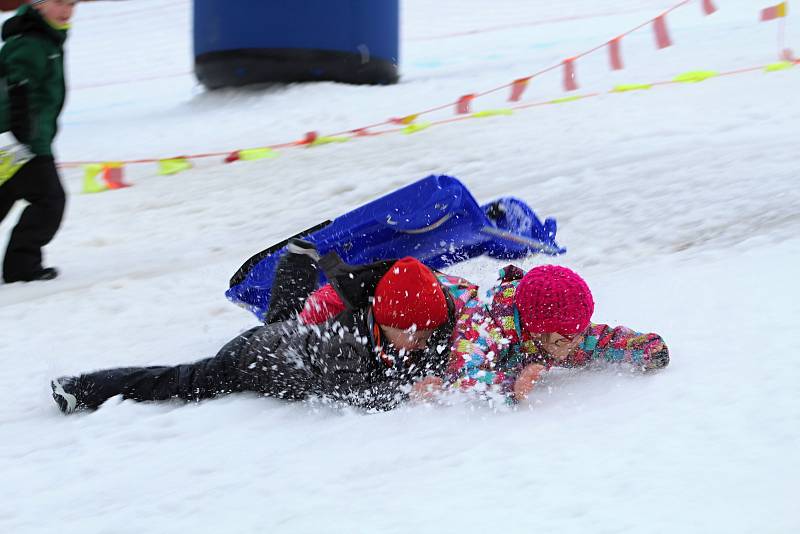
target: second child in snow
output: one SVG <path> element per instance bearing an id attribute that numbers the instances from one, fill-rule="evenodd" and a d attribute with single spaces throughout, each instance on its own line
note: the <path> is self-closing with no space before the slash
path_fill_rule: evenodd
<path id="1" fill-rule="evenodd" d="M 582 367 L 596 361 L 631 364 L 645 372 L 665 367 L 669 364 L 669 350 L 658 334 L 637 332 L 625 327 L 591 323 L 594 301 L 589 287 L 579 275 L 563 266 L 547 265 L 534 268 L 527 273 L 515 266 L 509 266 L 500 271 L 500 283 L 489 292 L 491 303 L 482 309 L 460 314 L 456 327 L 456 337 L 449 366 L 450 385 L 461 390 L 480 390 L 502 394 L 511 402 L 518 402 L 526 398 L 543 372 L 555 367 Z"/>

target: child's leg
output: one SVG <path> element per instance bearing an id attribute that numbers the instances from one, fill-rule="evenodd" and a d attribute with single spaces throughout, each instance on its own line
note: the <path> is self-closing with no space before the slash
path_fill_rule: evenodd
<path id="1" fill-rule="evenodd" d="M 110 369 L 81 375 L 77 377 L 63 377 L 57 381 L 69 395 L 74 395 L 78 409 L 95 409 L 114 396 L 122 395 L 124 399 L 130 399 L 138 401 L 153 401 L 177 398 L 189 401 L 198 401 L 224 394 L 249 390 L 253 389 L 253 382 L 249 375 L 240 370 L 241 349 L 255 329 L 253 329 L 233 339 L 222 348 L 216 356 L 188 364 L 172 366 L 134 367 Z"/>
<path id="2" fill-rule="evenodd" d="M 296 239 L 289 240 L 287 253 L 282 256 L 277 264 L 271 292 L 270 305 L 265 322 L 269 324 L 288 320 L 293 318 L 301 311 L 306 300 L 317 287 L 319 278 L 319 268 L 317 264 L 319 257 L 313 244 Z"/>
<path id="3" fill-rule="evenodd" d="M 11 187 L 6 184 L 0 186 L 0 222 L 2 222 L 15 203 L 18 199 Z"/>
<path id="4" fill-rule="evenodd" d="M 9 239 L 3 267 L 4 277 L 9 282 L 28 279 L 42 268 L 42 248 L 50 242 L 59 228 L 61 223 L 66 201 L 64 192 L 52 157 L 37 156 L 22 167 L 18 172 L 5 186 L 10 185 L 12 180 L 20 192 L 20 196 L 30 203 L 23 212 Z"/>

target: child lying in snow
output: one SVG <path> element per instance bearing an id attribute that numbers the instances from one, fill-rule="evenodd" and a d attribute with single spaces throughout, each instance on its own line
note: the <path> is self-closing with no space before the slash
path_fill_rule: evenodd
<path id="1" fill-rule="evenodd" d="M 57 379 L 52 384 L 54 398 L 65 414 L 80 409 L 94 409 L 116 394 L 133 400 L 163 400 L 174 398 L 196 401 L 238 391 L 256 391 L 272 397 L 296 400 L 315 395 L 369 409 L 387 410 L 408 398 L 409 389 L 417 398 L 430 398 L 449 376 L 448 385 L 461 389 L 496 388 L 516 402 L 525 398 L 542 372 L 553 366 L 582 366 L 592 360 L 628 361 L 648 370 L 666 366 L 670 358 L 661 338 L 654 334 L 640 335 L 627 329 L 589 324 L 594 302 L 584 280 L 564 267 L 546 266 L 531 270 L 527 275 L 513 266 L 504 269 L 500 286 L 493 289 L 492 306 L 486 307 L 476 298 L 477 287 L 463 280 L 431 271 L 413 258 L 355 267 L 346 266 L 336 257 L 324 257 L 319 263 L 332 283 L 313 295 L 298 321 L 293 318 L 317 282 L 316 250 L 297 240 L 279 265 L 267 325 L 249 330 L 228 343 L 215 357 L 190 364 L 167 367 L 122 368 Z"/>
<path id="2" fill-rule="evenodd" d="M 430 377 L 444 377 L 456 317 L 466 302 L 477 295 L 477 287 L 462 280 L 435 273 L 413 258 L 386 261 L 360 266 L 347 266 L 333 253 L 320 259 L 311 244 L 293 240 L 278 266 L 266 325 L 251 329 L 230 341 L 214 357 L 185 365 L 110 369 L 71 377 L 60 377 L 52 382 L 53 397 L 63 412 L 95 409 L 113 396 L 140 401 L 166 400 L 173 398 L 197 401 L 233 392 L 252 391 L 276 398 L 298 401 L 312 396 L 349 404 L 370 410 L 388 410 L 407 398 L 415 383 L 425 385 Z M 306 298 L 316 288 L 319 267 L 325 272 L 339 300 L 335 318 L 333 312 L 301 322 L 295 318 Z"/>
<path id="3" fill-rule="evenodd" d="M 512 265 L 500 271 L 500 284 L 490 291 L 491 303 L 482 310 L 469 310 L 462 312 L 456 325 L 456 337 L 449 364 L 450 385 L 463 390 L 475 389 L 502 392 L 511 402 L 519 402 L 527 397 L 542 373 L 553 367 L 581 367 L 593 361 L 624 362 L 632 364 L 645 371 L 663 368 L 669 364 L 669 352 L 661 337 L 653 333 L 641 334 L 625 327 L 614 327 L 590 322 L 594 307 L 592 295 L 585 281 L 572 270 L 560 266 L 547 265 L 534 268 L 527 273 Z"/>

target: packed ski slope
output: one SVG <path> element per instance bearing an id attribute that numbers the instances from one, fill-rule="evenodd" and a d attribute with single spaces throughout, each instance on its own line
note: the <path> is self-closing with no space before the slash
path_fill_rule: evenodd
<path id="1" fill-rule="evenodd" d="M 800 372 L 797 365 L 800 199 L 797 162 L 800 68 L 767 74 L 759 72 L 521 111 L 513 115 L 435 127 L 411 136 L 389 135 L 307 150 L 287 150 L 276 160 L 224 165 L 212 160 L 176 177 L 157 177 L 153 167 L 128 167 L 129 190 L 82 196 L 80 172 L 64 173 L 71 196 L 65 223 L 46 255 L 64 274 L 54 282 L 0 286 L 0 533 L 283 532 L 518 532 L 787 533 L 800 531 L 797 497 L 800 477 Z M 195 405 L 110 402 L 96 413 L 63 418 L 48 395 L 50 377 L 111 366 L 177 363 L 212 354 L 229 338 L 254 324 L 254 318 L 223 300 L 227 278 L 255 250 L 432 172 L 456 175 L 483 201 L 512 193 L 560 223 L 559 240 L 570 252 L 557 260 L 582 272 L 595 292 L 597 320 L 661 333 L 671 347 L 672 365 L 660 374 L 644 377 L 623 368 L 554 373 L 520 411 L 496 413 L 472 402 L 448 407 L 411 406 L 386 414 L 367 415 L 240 395 Z M 527 2 L 520 0 L 408 0 L 403 3 L 402 83 L 391 87 L 352 87 L 326 83 L 206 94 L 191 78 L 191 3 L 187 0 L 138 0 L 80 4 L 68 48 L 69 98 L 57 147 L 60 160 L 112 160 L 236 149 L 298 139 L 308 130 L 339 131 L 418 111 L 513 80 L 605 41 L 674 4 L 669 0 Z M 603 52 L 577 64 L 581 91 L 607 90 L 616 84 L 661 81 L 692 69 L 732 70 L 776 61 L 776 26 L 756 21 L 764 0 L 715 0 L 720 12 L 703 18 L 698 1 L 669 16 L 675 47 L 657 52 L 647 28 L 623 40 L 626 70 L 610 73 Z M 453 269 L 488 286 L 500 264 L 481 258 Z M 532 84 L 525 98 L 534 101 L 562 97 L 559 72 Z M 786 36 L 800 50 L 800 19 L 793 13 Z M 475 103 L 478 110 L 503 106 L 500 95 Z M 21 206 L 0 226 L 4 241 Z M 526 267 L 554 259 L 532 257 Z"/>

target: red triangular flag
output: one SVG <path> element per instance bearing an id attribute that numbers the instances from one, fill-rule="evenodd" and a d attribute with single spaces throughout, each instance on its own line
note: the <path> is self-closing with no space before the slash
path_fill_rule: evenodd
<path id="1" fill-rule="evenodd" d="M 512 82 L 511 94 L 508 101 L 516 102 L 520 100 L 523 94 L 527 87 L 529 81 L 532 77 L 526 77 L 524 78 L 520 78 Z"/>
<path id="2" fill-rule="evenodd" d="M 787 13 L 787 3 L 783 2 L 774 6 L 766 8 L 761 11 L 761 21 L 767 21 L 772 20 L 778 18 L 785 17 Z"/>
<path id="3" fill-rule="evenodd" d="M 318 132 L 314 131 L 306 132 L 304 140 L 299 143 L 299 144 L 304 145 L 310 145 L 316 141 L 318 137 Z"/>
<path id="4" fill-rule="evenodd" d="M 118 165 L 113 166 L 105 166 L 103 170 L 103 178 L 110 189 L 119 189 L 131 186 L 123 181 L 123 167 Z"/>
<path id="5" fill-rule="evenodd" d="M 240 152 L 237 150 L 232 152 L 225 158 L 224 162 L 227 163 L 232 163 L 239 160 L 240 158 Z"/>
<path id="6" fill-rule="evenodd" d="M 574 64 L 574 58 L 570 58 L 563 61 L 564 71 L 563 83 L 565 91 L 573 91 L 578 89 L 575 73 Z"/>
<path id="7" fill-rule="evenodd" d="M 702 3 L 703 10 L 706 15 L 709 15 L 714 13 L 717 9 L 714 4 L 712 0 L 703 0 Z"/>
<path id="8" fill-rule="evenodd" d="M 657 45 L 659 49 L 663 49 L 672 45 L 672 43 L 667 29 L 664 15 L 661 15 L 655 19 L 654 18 L 653 25 Z"/>
<path id="9" fill-rule="evenodd" d="M 610 63 L 612 70 L 623 70 L 623 64 L 620 51 L 620 43 L 621 37 L 617 37 L 612 40 L 608 43 L 609 49 L 609 55 Z"/>
<path id="10" fill-rule="evenodd" d="M 476 94 L 467 94 L 459 98 L 456 105 L 456 114 L 467 114 L 471 113 L 471 101 L 475 98 Z"/>

